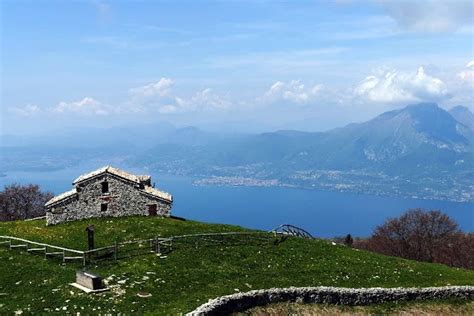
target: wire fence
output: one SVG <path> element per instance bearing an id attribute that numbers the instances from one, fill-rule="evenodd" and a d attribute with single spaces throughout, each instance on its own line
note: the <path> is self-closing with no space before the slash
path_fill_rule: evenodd
<path id="1" fill-rule="evenodd" d="M 159 254 L 171 251 L 172 247 L 172 238 L 154 238 L 138 240 L 133 240 L 122 242 L 115 242 L 113 245 L 84 251 L 82 250 L 72 249 L 25 239 L 12 236 L 0 236 L 0 244 L 8 247 L 11 249 L 24 249 L 28 252 L 32 253 L 43 254 L 45 258 L 60 258 L 64 264 L 73 261 L 80 261 L 84 267 L 89 263 L 93 263 L 102 260 L 116 260 L 137 255 L 148 253 L 154 253 Z"/>
<path id="2" fill-rule="evenodd" d="M 62 260 L 63 263 L 76 262 L 81 262 L 84 267 L 88 264 L 98 263 L 104 260 L 117 260 L 152 253 L 160 255 L 170 253 L 173 249 L 173 245 L 179 245 L 179 247 L 192 246 L 196 247 L 205 245 L 210 246 L 218 244 L 235 245 L 245 245 L 250 237 L 255 238 L 260 238 L 263 243 L 268 242 L 268 238 L 261 238 L 269 233 L 264 232 L 227 232 L 225 233 L 217 233 L 195 234 L 173 236 L 168 238 L 154 238 L 116 242 L 112 245 L 88 250 L 79 250 L 48 244 L 11 236 L 0 236 L 0 244 L 8 247 L 11 249 L 24 249 L 30 253 L 43 254 L 45 258 L 50 259 L 56 258 Z"/>
<path id="3" fill-rule="evenodd" d="M 11 236 L 0 236 L 0 244 L 8 247 L 11 249 L 24 249 L 30 253 L 43 254 L 45 258 L 59 258 L 63 263 L 74 262 L 81 262 L 84 267 L 88 264 L 98 263 L 104 260 L 117 260 L 152 253 L 159 255 L 168 253 L 172 251 L 174 247 L 201 247 L 205 246 L 212 247 L 217 245 L 236 246 L 246 245 L 250 242 L 255 245 L 260 245 L 277 244 L 293 233 L 293 231 L 282 231 L 277 229 L 269 232 L 260 231 L 246 232 L 227 232 L 190 234 L 173 236 L 166 238 L 157 237 L 146 239 L 132 240 L 116 242 L 112 245 L 88 250 L 79 250 L 48 244 Z"/>

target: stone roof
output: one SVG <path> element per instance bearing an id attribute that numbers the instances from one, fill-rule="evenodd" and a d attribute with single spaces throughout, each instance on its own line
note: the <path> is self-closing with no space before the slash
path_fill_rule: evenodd
<path id="1" fill-rule="evenodd" d="M 140 181 L 149 181 L 151 180 L 151 176 L 147 175 L 136 175 L 136 176 L 139 180 Z"/>
<path id="2" fill-rule="evenodd" d="M 48 206 L 53 204 L 62 200 L 64 200 L 77 194 L 77 192 L 75 188 L 71 190 L 63 193 L 54 197 L 48 201 L 45 205 L 46 206 Z"/>
<path id="3" fill-rule="evenodd" d="M 143 190 L 139 190 L 142 191 L 143 191 L 148 194 L 155 196 L 159 198 L 164 199 L 170 202 L 172 201 L 172 195 L 166 192 L 158 190 L 150 186 L 145 186 Z"/>
<path id="4" fill-rule="evenodd" d="M 105 173 L 109 173 L 115 175 L 133 182 L 139 183 L 143 181 L 146 181 L 151 179 L 151 177 L 147 175 L 134 175 L 126 172 L 120 169 L 110 166 L 105 166 L 89 173 L 80 176 L 74 180 L 73 184 L 75 184 L 81 182 L 99 175 Z"/>

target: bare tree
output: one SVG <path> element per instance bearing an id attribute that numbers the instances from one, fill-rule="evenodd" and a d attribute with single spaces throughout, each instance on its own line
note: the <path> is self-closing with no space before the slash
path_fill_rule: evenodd
<path id="1" fill-rule="evenodd" d="M 5 186 L 3 191 L 0 191 L 0 221 L 10 221 L 14 220 L 32 218 L 45 215 L 45 211 L 44 204 L 54 196 L 51 192 L 41 192 L 39 185 L 27 184 L 29 185 L 10 184 L 12 185 Z"/>
<path id="2" fill-rule="evenodd" d="M 464 233 L 460 232 L 452 235 L 447 240 L 447 242 L 441 245 L 437 252 L 435 252 L 434 261 L 435 262 L 443 263 L 451 266 L 472 269 L 474 269 L 474 233 Z"/>
<path id="3" fill-rule="evenodd" d="M 427 211 L 420 209 L 411 209 L 397 218 L 388 219 L 383 225 L 377 227 L 371 237 L 365 241 L 355 243 L 356 247 L 362 248 L 388 255 L 397 256 L 421 261 L 436 262 L 462 267 L 473 267 L 473 248 L 474 236 L 471 234 L 465 234 L 460 231 L 457 224 L 448 216 L 437 210 Z"/>

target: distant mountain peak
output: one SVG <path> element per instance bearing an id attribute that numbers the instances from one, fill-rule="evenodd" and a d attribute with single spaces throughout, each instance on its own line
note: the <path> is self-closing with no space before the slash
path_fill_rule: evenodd
<path id="1" fill-rule="evenodd" d="M 426 102 L 424 103 L 420 103 L 408 105 L 402 108 L 389 111 L 383 113 L 374 118 L 374 120 L 382 120 L 395 117 L 401 114 L 407 113 L 411 116 L 425 115 L 425 113 L 443 111 L 436 103 L 430 103 Z"/>
<path id="2" fill-rule="evenodd" d="M 468 107 L 460 105 L 458 105 L 448 110 L 451 115 L 455 120 L 469 128 L 470 130 L 474 131 L 474 114 Z"/>
<path id="3" fill-rule="evenodd" d="M 433 103 L 429 103 L 425 103 L 411 104 L 402 109 L 402 111 L 407 111 L 414 114 L 422 114 L 438 112 L 445 112 L 445 110 L 444 110 L 437 105 L 439 104 Z"/>
<path id="4" fill-rule="evenodd" d="M 458 122 L 452 115 L 435 103 L 426 102 L 406 106 L 403 108 L 383 113 L 372 120 L 361 124 L 365 142 L 376 152 L 382 153 L 378 156 L 390 156 L 395 157 L 399 154 L 402 154 L 410 148 L 415 148 L 424 144 L 429 144 L 436 147 L 449 148 L 464 151 L 469 141 L 470 135 L 467 131 L 466 127 Z M 349 133 L 353 135 L 357 133 L 357 125 Z M 386 149 L 388 148 L 396 148 L 399 152 Z M 386 154 L 390 151 L 390 155 Z"/>
<path id="5" fill-rule="evenodd" d="M 451 112 L 468 112 L 474 114 L 468 107 L 462 105 L 458 105 L 453 107 L 448 111 Z"/>

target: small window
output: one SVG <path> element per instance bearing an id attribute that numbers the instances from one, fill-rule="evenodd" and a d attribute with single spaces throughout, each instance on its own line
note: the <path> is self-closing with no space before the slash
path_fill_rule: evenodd
<path id="1" fill-rule="evenodd" d="M 106 212 L 108 208 L 108 204 L 104 203 L 102 204 L 101 205 L 101 212 Z"/>
<path id="2" fill-rule="evenodd" d="M 102 193 L 108 193 L 109 191 L 109 189 L 108 182 L 103 182 L 101 183 L 102 187 Z"/>
<path id="3" fill-rule="evenodd" d="M 56 207 L 51 209 L 51 213 L 56 214 L 63 214 L 64 212 L 64 207 Z"/>

